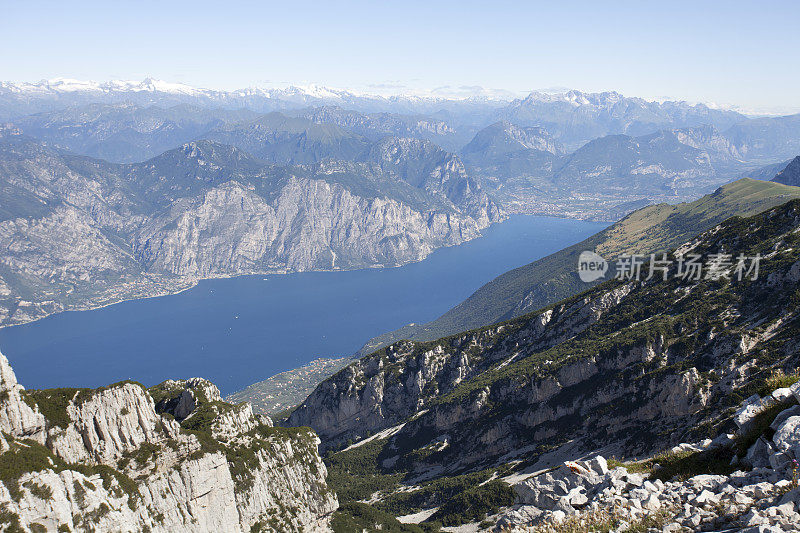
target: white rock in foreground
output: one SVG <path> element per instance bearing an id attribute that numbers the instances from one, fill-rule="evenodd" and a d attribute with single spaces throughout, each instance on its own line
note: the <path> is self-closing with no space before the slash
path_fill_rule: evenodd
<path id="1" fill-rule="evenodd" d="M 25 466 L 18 476 L 8 476 L 0 485 L 2 521 L 18 525 L 25 531 L 42 530 L 154 532 L 267 531 L 328 532 L 330 516 L 339 504 L 325 483 L 326 469 L 317 451 L 318 439 L 309 429 L 273 429 L 268 418 L 254 416 L 249 404 L 232 405 L 222 402 L 215 387 L 203 379 L 172 383 L 177 405 L 188 408 L 183 398 L 188 392 L 196 399 L 186 417 L 194 431 L 187 431 L 171 416 L 158 414 L 151 394 L 137 383 L 122 383 L 94 391 L 74 389 L 63 393 L 23 391 L 5 357 L 0 353 L 0 463 Z M 42 411 L 58 418 L 46 421 Z M 48 409 L 38 409 L 41 401 Z"/>

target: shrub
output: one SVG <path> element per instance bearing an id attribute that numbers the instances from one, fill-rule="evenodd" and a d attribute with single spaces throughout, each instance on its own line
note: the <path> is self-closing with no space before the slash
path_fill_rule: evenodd
<path id="1" fill-rule="evenodd" d="M 487 514 L 495 514 L 501 507 L 513 505 L 514 499 L 514 493 L 510 486 L 504 482 L 495 480 L 470 489 L 448 500 L 431 516 L 430 520 L 439 522 L 445 526 L 457 526 L 472 521 L 483 520 Z"/>

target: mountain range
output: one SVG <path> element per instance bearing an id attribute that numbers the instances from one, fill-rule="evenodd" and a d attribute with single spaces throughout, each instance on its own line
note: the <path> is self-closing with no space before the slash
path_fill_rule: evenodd
<path id="1" fill-rule="evenodd" d="M 11 131 L 0 138 L 0 179 L 2 195 L 0 233 L 0 323 L 23 323 L 60 310 L 92 307 L 129 298 L 174 292 L 194 283 L 199 278 L 251 273 L 337 269 L 400 264 L 421 259 L 438 247 L 460 243 L 478 236 L 482 228 L 503 218 L 503 214 L 465 171 L 458 158 L 421 141 L 385 141 L 374 146 L 361 162 L 333 161 L 288 167 L 269 164 L 240 149 L 212 141 L 194 141 L 141 163 L 117 164 L 66 153 Z"/>
<path id="2" fill-rule="evenodd" d="M 744 120 L 744 116 L 736 112 L 711 108 L 703 104 L 692 105 L 685 102 L 651 102 L 638 98 L 629 98 L 615 92 L 585 93 L 573 90 L 562 94 L 532 93 L 523 99 L 513 101 L 499 114 L 502 118 L 521 126 L 542 126 L 568 148 L 573 150 L 595 138 L 613 134 L 642 135 L 661 129 L 690 127 L 708 124 L 720 129 L 725 129 Z"/>
<path id="3" fill-rule="evenodd" d="M 709 192 L 732 178 L 784 160 L 800 152 L 800 123 L 795 116 L 750 119 L 737 113 L 682 102 L 650 102 L 613 93 L 534 93 L 523 99 L 508 101 L 493 99 L 449 99 L 438 97 L 372 97 L 323 88 L 228 91 L 209 91 L 160 82 L 90 84 L 62 80 L 35 84 L 1 84 L 0 108 L 8 110 L 6 130 L 17 130 L 62 149 L 118 163 L 141 162 L 192 141 L 213 140 L 240 148 L 259 159 L 282 165 L 308 165 L 328 159 L 369 164 L 372 146 L 388 138 L 411 138 L 432 143 L 461 157 L 473 179 L 509 212 L 614 220 L 643 202 L 686 201 Z"/>
<path id="4" fill-rule="evenodd" d="M 235 394 L 238 402 L 271 386 L 285 389 L 276 404 L 296 406 L 271 420 L 245 403 L 226 403 L 214 385 L 200 378 L 169 380 L 149 388 L 130 380 L 95 389 L 25 390 L 0 353 L 0 529 L 31 531 L 401 531 L 599 531 L 754 530 L 784 533 L 800 521 L 800 493 L 790 459 L 800 459 L 800 291 L 800 116 L 755 118 L 701 104 L 647 101 L 614 93 L 533 93 L 523 98 L 364 95 L 321 87 L 216 91 L 157 81 L 96 83 L 58 80 L 29 84 L 0 83 L 0 201 L 0 326 L 13 326 L 68 309 L 87 309 L 132 298 L 174 293 L 206 277 L 394 266 L 423 259 L 437 248 L 465 243 L 512 212 L 604 219 L 614 223 L 596 235 L 549 256 L 501 275 L 434 321 L 402 328 L 369 341 L 355 358 L 320 361 Z M 669 256 L 664 275 L 628 279 L 611 268 L 594 282 L 581 281 L 576 265 L 586 250 L 612 263 L 628 254 Z M 686 276 L 681 259 L 695 253 L 705 260 L 701 277 Z"/>

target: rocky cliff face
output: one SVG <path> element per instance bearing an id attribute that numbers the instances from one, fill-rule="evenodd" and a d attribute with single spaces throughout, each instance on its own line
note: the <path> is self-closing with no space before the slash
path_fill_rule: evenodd
<path id="1" fill-rule="evenodd" d="M 800 203 L 794 201 L 748 219 L 731 219 L 677 250 L 681 253 L 762 255 L 758 280 L 737 281 L 729 264 L 726 277 L 689 282 L 673 275 L 666 280 L 609 282 L 546 310 L 501 324 L 428 343 L 399 342 L 354 363 L 320 385 L 290 417 L 289 425 L 306 424 L 317 430 L 329 448 L 393 426 L 379 457 L 385 468 L 425 476 L 467 471 L 515 459 L 532 461 L 547 450 L 571 441 L 575 453 L 603 449 L 626 456 L 654 452 L 673 441 L 714 433 L 711 428 L 724 428 L 743 391 L 754 390 L 772 371 L 796 369 L 800 356 L 795 342 L 799 320 L 794 296 L 800 276 L 800 263 L 795 246 L 800 219 Z"/>
<path id="2" fill-rule="evenodd" d="M 283 168 L 265 164 L 237 148 L 208 141 L 191 143 L 141 164 L 120 165 L 64 154 L 20 135 L 0 136 L 0 219 L 0 325 L 23 323 L 65 309 L 85 309 L 125 299 L 169 293 L 191 286 L 197 278 L 255 273 L 340 269 L 401 265 L 422 259 L 439 247 L 459 244 L 478 236 L 483 228 L 505 216 L 466 173 L 458 158 L 432 146 L 403 152 L 393 163 L 330 161 L 313 165 Z"/>
<path id="3" fill-rule="evenodd" d="M 793 186 L 800 186 L 800 156 L 796 157 L 778 173 L 772 180 L 773 181 Z"/>
<path id="4" fill-rule="evenodd" d="M 329 448 L 347 440 L 361 438 L 396 424 L 436 403 L 437 398 L 451 392 L 459 385 L 498 365 L 520 358 L 519 346 L 526 345 L 531 351 L 544 351 L 585 330 L 616 305 L 631 290 L 627 285 L 596 298 L 584 298 L 557 306 L 514 324 L 501 324 L 427 343 L 405 341 L 391 345 L 353 363 L 320 385 L 291 415 L 286 425 L 314 426 Z"/>
<path id="5" fill-rule="evenodd" d="M 6 358 L 0 354 L 0 514 L 3 522 L 21 527 L 23 531 L 258 531 L 327 531 L 330 516 L 337 506 L 336 496 L 326 487 L 326 469 L 317 452 L 318 439 L 309 429 L 274 429 L 268 417 L 254 416 L 248 404 L 231 405 L 221 401 L 217 388 L 205 380 L 171 381 L 149 390 L 136 383 L 126 382 L 99 389 L 60 389 L 27 392 L 18 384 Z"/>
<path id="6" fill-rule="evenodd" d="M 174 204 L 169 211 L 152 219 L 138 232 L 133 241 L 133 254 L 149 271 L 186 275 L 207 276 L 280 270 L 304 271 L 317 269 L 352 268 L 365 265 L 398 265 L 422 259 L 438 247 L 458 244 L 478 236 L 485 222 L 456 214 L 421 213 L 398 201 L 385 198 L 368 199 L 356 196 L 344 187 L 321 180 L 291 178 L 271 203 L 240 183 L 232 181 L 206 192 L 201 196 Z"/>

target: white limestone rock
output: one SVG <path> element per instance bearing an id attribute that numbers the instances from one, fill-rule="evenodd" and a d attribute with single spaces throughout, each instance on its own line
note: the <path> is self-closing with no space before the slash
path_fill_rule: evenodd
<path id="1" fill-rule="evenodd" d="M 23 399 L 21 395 L 25 388 L 17 383 L 16 377 L 6 357 L 0 352 L 0 431 L 8 434 L 31 438 L 43 444 L 45 437 L 45 419 L 38 409 L 29 405 Z"/>
<path id="2" fill-rule="evenodd" d="M 184 432 L 174 418 L 158 414 L 149 392 L 136 383 L 124 383 L 90 392 L 77 390 L 66 406 L 67 428 L 49 422 L 20 398 L 21 389 L 6 359 L 0 355 L 0 388 L 4 392 L 2 401 L 4 434 L 0 436 L 0 460 L 15 460 L 12 454 L 33 452 L 40 464 L 18 478 L 0 483 L 0 506 L 27 531 L 36 523 L 52 532 L 63 526 L 100 532 L 137 532 L 147 529 L 154 532 L 247 532 L 257 525 L 264 531 L 285 532 L 328 532 L 331 513 L 339 506 L 335 494 L 326 486 L 326 468 L 317 451 L 319 439 L 308 429 L 275 430 L 267 417 L 254 416 L 249 404 L 230 405 L 221 401 L 218 389 L 205 380 L 196 379 L 169 383 L 178 398 L 188 391 L 201 404 L 214 408 L 213 420 L 202 440 L 194 434 Z M 26 440 L 38 435 L 38 445 Z M 230 458 L 225 452 L 229 449 L 235 452 Z M 209 439 L 215 442 L 209 449 Z"/>
<path id="3" fill-rule="evenodd" d="M 776 451 L 788 454 L 800 460 L 800 415 L 794 416 L 790 416 L 783 421 L 776 430 L 773 441 L 775 445 Z"/>

